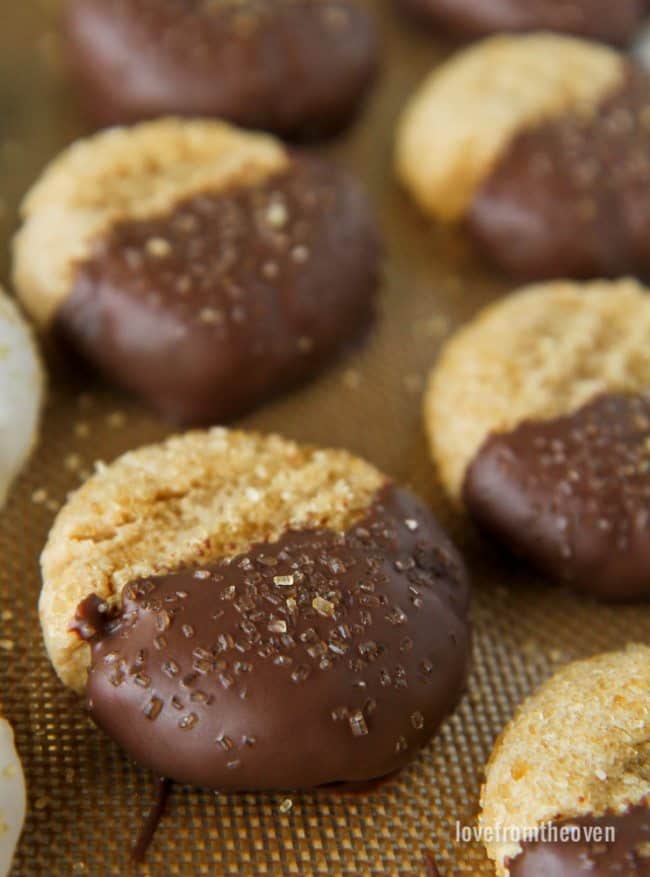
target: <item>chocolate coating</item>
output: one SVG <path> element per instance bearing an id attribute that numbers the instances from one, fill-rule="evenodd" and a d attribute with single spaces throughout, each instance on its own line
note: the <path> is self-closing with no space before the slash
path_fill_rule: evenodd
<path id="1" fill-rule="evenodd" d="M 296 158 L 287 170 L 260 185 L 217 194 L 206 193 L 182 202 L 170 213 L 154 220 L 122 222 L 96 243 L 92 256 L 78 267 L 73 290 L 57 315 L 58 330 L 65 340 L 113 380 L 147 400 L 168 418 L 185 423 L 210 423 L 234 416 L 309 376 L 345 343 L 359 334 L 372 317 L 380 251 L 378 233 L 366 199 L 357 184 L 338 168 L 314 159 Z"/>
<path id="2" fill-rule="evenodd" d="M 525 843 L 521 854 L 509 863 L 510 877 L 609 877 L 650 877 L 650 810 L 647 806 L 639 805 L 620 815 L 588 816 L 555 823 L 556 827 L 577 826 L 581 831 L 581 839 L 570 841 L 541 841 Z M 609 827 L 614 829 L 616 839 L 612 842 L 590 842 L 587 838 L 587 832 L 597 828 L 602 832 Z"/>
<path id="3" fill-rule="evenodd" d="M 131 584 L 124 589 L 122 614 L 109 623 L 88 604 L 80 605 L 79 614 L 95 611 L 96 635 L 91 638 L 92 662 L 86 687 L 91 717 L 137 761 L 174 780 L 225 790 L 309 788 L 328 783 L 366 781 L 401 768 L 423 746 L 458 700 L 466 678 L 469 658 L 468 583 L 461 559 L 428 510 L 407 491 L 390 486 L 379 492 L 364 518 L 342 535 L 325 529 L 286 532 L 277 542 L 255 544 L 244 554 L 203 569 L 188 569 Z"/>
<path id="4" fill-rule="evenodd" d="M 290 135 L 313 136 L 334 132 L 349 120 L 372 81 L 376 67 L 378 50 L 374 24 L 365 9 L 347 0 L 189 0 L 71 0 L 64 20 L 68 57 L 91 114 L 103 124 L 125 123 L 165 115 L 216 116 L 244 125 Z"/>
<path id="5" fill-rule="evenodd" d="M 545 0 L 400 0 L 407 10 L 421 18 L 446 28 L 465 38 L 473 38 L 503 31 L 517 32 L 537 30 L 558 31 L 616 44 L 627 44 L 641 24 L 646 13 L 644 0 Z"/>
<path id="6" fill-rule="evenodd" d="M 463 490 L 464 502 L 477 523 L 546 573 L 569 584 L 574 588 L 609 600 L 650 598 L 650 395 L 629 395 L 600 395 L 570 415 L 547 421 L 526 421 L 510 432 L 489 436 L 466 471 Z"/>
<path id="7" fill-rule="evenodd" d="M 618 276 L 628 273 L 650 276 L 650 249 L 647 244 L 650 234 L 650 76 L 631 70 L 622 86 L 589 115 L 570 114 L 531 129 L 516 137 L 476 194 L 468 216 L 468 228 L 485 253 L 509 274 L 525 278 Z"/>

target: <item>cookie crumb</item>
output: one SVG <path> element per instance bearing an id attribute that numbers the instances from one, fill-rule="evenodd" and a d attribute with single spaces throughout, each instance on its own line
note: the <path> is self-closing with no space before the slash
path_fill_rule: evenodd
<path id="1" fill-rule="evenodd" d="M 147 253 L 155 258 L 166 258 L 171 254 L 172 248 L 169 242 L 163 238 L 157 237 L 153 237 L 148 240 L 145 246 Z"/>
<path id="2" fill-rule="evenodd" d="M 72 453 L 67 455 L 64 461 L 64 465 L 66 469 L 73 472 L 78 470 L 81 466 L 82 460 L 81 456 L 77 453 Z"/>
<path id="3" fill-rule="evenodd" d="M 361 374 L 355 369 L 348 369 L 343 373 L 342 382 L 347 389 L 354 390 L 358 389 L 361 384 Z"/>
<path id="4" fill-rule="evenodd" d="M 307 336 L 302 336 L 298 338 L 297 347 L 300 353 L 308 353 L 312 351 L 314 347 L 314 343 L 313 339 Z"/>
<path id="5" fill-rule="evenodd" d="M 293 807 L 293 801 L 289 798 L 285 798 L 281 803 L 279 809 L 283 813 L 287 813 L 291 811 Z"/>
<path id="6" fill-rule="evenodd" d="M 115 411 L 106 416 L 106 422 L 108 426 L 115 429 L 122 428 L 126 423 L 126 417 L 124 413 L 120 411 Z"/>
<path id="7" fill-rule="evenodd" d="M 292 249 L 291 254 L 293 261 L 298 264 L 303 264 L 307 262 L 310 254 L 309 250 L 306 246 L 302 245 L 298 245 Z"/>
<path id="8" fill-rule="evenodd" d="M 275 229 L 283 228 L 287 223 L 289 216 L 286 205 L 282 201 L 276 200 L 271 202 L 266 213 L 266 218 L 268 225 Z"/>
<path id="9" fill-rule="evenodd" d="M 199 313 L 199 321 L 207 325 L 214 325 L 223 322 L 224 318 L 223 312 L 217 309 L 209 307 L 204 307 Z"/>

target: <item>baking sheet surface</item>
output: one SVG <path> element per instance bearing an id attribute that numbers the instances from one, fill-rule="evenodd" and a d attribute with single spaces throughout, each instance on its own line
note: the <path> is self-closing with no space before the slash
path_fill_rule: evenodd
<path id="1" fill-rule="evenodd" d="M 393 183 L 390 146 L 398 108 L 421 77 L 447 54 L 451 47 L 402 23 L 382 2 L 380 15 L 385 55 L 383 74 L 363 116 L 346 136 L 320 148 L 363 176 L 381 218 L 388 246 L 379 318 L 366 344 L 348 353 L 315 381 L 239 422 L 243 426 L 280 432 L 298 440 L 350 448 L 426 497 L 467 554 L 475 584 L 475 655 L 469 690 L 456 714 L 408 769 L 367 795 L 333 793 L 225 796 L 177 786 L 144 866 L 135 870 L 128 853 L 151 800 L 150 776 L 130 763 L 86 718 L 77 699 L 60 686 L 45 656 L 37 620 L 38 556 L 59 505 L 99 459 L 109 461 L 127 449 L 164 437 L 170 429 L 138 406 L 48 350 L 50 389 L 40 445 L 0 518 L 0 701 L 15 730 L 29 785 L 29 815 L 15 864 L 14 877 L 54 877 L 118 875 L 243 875 L 404 875 L 424 877 L 423 849 L 434 851 L 442 876 L 492 874 L 479 845 L 456 842 L 456 821 L 472 825 L 476 812 L 482 767 L 495 738 L 518 702 L 563 661 L 650 637 L 650 607 L 603 607 L 546 586 L 484 544 L 448 507 L 437 487 L 421 426 L 420 402 L 423 380 L 444 337 L 486 303 L 509 290 L 509 284 L 483 266 L 458 234 L 432 230 Z M 68 142 L 88 131 L 67 82 L 56 37 L 54 0 L 3 1 L 0 10 L 0 278 L 8 284 L 10 238 L 16 223 L 16 203 L 46 161 Z"/>

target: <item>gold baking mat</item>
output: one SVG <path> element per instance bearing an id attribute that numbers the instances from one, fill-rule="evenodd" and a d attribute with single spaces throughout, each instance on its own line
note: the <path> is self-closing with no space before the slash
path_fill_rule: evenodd
<path id="1" fill-rule="evenodd" d="M 475 582 L 475 660 L 469 691 L 455 715 L 409 769 L 366 796 L 333 793 L 224 796 L 177 786 L 145 864 L 138 872 L 129 864 L 129 851 L 150 802 L 150 776 L 132 765 L 85 716 L 77 699 L 58 683 L 45 656 L 37 620 L 38 556 L 58 506 L 96 459 L 111 460 L 127 449 L 163 437 L 169 430 L 138 405 L 101 385 L 81 368 L 49 355 L 50 393 L 40 446 L 0 518 L 0 701 L 14 727 L 29 786 L 29 817 L 15 864 L 14 877 L 69 877 L 73 875 L 219 875 L 400 875 L 424 877 L 423 848 L 434 850 L 443 877 L 458 874 L 487 875 L 492 872 L 479 846 L 455 843 L 455 820 L 470 824 L 475 816 L 481 771 L 494 739 L 516 704 L 561 661 L 650 637 L 650 607 L 602 607 L 540 585 L 485 545 L 444 505 L 427 456 L 419 413 L 422 382 L 442 338 L 483 304 L 508 290 L 507 284 L 487 270 L 456 235 L 431 231 L 395 185 L 391 171 L 391 137 L 396 114 L 407 93 L 450 48 L 408 27 L 382 6 L 385 58 L 383 76 L 364 117 L 346 137 L 324 149 L 363 176 L 383 220 L 388 249 L 380 317 L 369 340 L 312 383 L 243 420 L 241 425 L 280 432 L 295 439 L 351 448 L 426 497 L 466 551 Z M 0 276 L 7 282 L 9 243 L 17 200 L 49 157 L 85 129 L 61 70 L 53 24 L 54 2 L 3 0 L 0 10 Z"/>

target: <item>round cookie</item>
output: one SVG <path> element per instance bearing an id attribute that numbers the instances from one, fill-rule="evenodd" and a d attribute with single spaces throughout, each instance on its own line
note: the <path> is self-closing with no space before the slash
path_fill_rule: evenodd
<path id="1" fill-rule="evenodd" d="M 32 333 L 13 302 L 0 287 L 0 506 L 4 502 L 13 481 L 25 463 L 37 439 L 38 426 L 44 391 L 44 381 L 43 372 Z"/>
<path id="2" fill-rule="evenodd" d="M 650 517 L 647 513 L 650 489 L 650 299 L 647 291 L 632 281 L 604 282 L 581 285 L 564 282 L 529 287 L 488 307 L 450 339 L 432 373 L 424 402 L 424 414 L 434 459 L 450 497 L 463 504 L 481 527 L 549 575 L 581 590 L 609 599 L 650 598 Z"/>
<path id="3" fill-rule="evenodd" d="M 614 3 L 609 0 L 398 0 L 405 10 L 424 20 L 453 32 L 464 38 L 474 38 L 500 32 L 543 31 L 558 31 L 615 44 L 626 44 L 640 28 L 647 14 L 646 0 L 618 0 Z"/>
<path id="4" fill-rule="evenodd" d="M 480 823 L 486 847 L 500 877 L 576 877 L 582 875 L 593 877 L 649 877 L 650 865 L 650 647 L 633 644 L 626 649 L 566 665 L 526 701 L 498 739 L 486 769 Z"/>
<path id="5" fill-rule="evenodd" d="M 377 285 L 379 255 L 378 232 L 368 204 L 355 180 L 323 160 L 291 153 L 271 137 L 243 132 L 219 122 L 166 120 L 105 132 L 70 147 L 50 165 L 23 202 L 24 223 L 14 242 L 14 283 L 27 309 L 43 327 L 49 327 L 114 381 L 144 398 L 171 420 L 208 424 L 241 412 L 309 376 L 370 322 Z"/>
<path id="6" fill-rule="evenodd" d="M 0 711 L 0 877 L 7 877 L 10 872 L 15 849 L 19 839 L 25 817 L 26 805 L 26 796 L 25 783 L 20 759 L 15 748 L 13 730 Z"/>
<path id="7" fill-rule="evenodd" d="M 511 275 L 527 278 L 582 278 L 650 273 L 647 243 L 650 223 L 650 75 L 616 52 L 597 44 L 551 34 L 491 38 L 461 52 L 429 76 L 406 107 L 397 134 L 397 170 L 404 184 L 425 212 L 442 221 L 461 222 L 486 256 Z"/>
<path id="8" fill-rule="evenodd" d="M 351 119 L 373 80 L 377 65 L 378 47 L 374 23 L 364 6 L 352 0 L 202 0 L 179 3 L 174 0 L 72 0 L 67 4 L 64 22 L 67 55 L 90 112 L 100 123 L 125 123 L 165 115 L 216 116 L 247 126 L 293 136 L 320 136 L 337 131 Z"/>
<path id="9" fill-rule="evenodd" d="M 281 438 L 215 429 L 191 433 L 127 454 L 100 471 L 72 496 L 57 518 L 42 557 L 41 619 L 48 653 L 63 682 L 85 693 L 91 717 L 137 761 L 171 779 L 221 789 L 308 788 L 327 783 L 365 781 L 398 770 L 425 744 L 461 695 L 469 663 L 468 588 L 463 562 L 426 507 L 408 491 L 398 487 L 367 463 L 344 452 L 302 447 Z"/>

